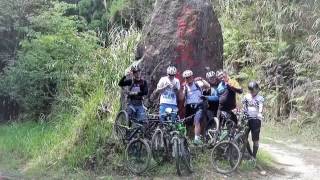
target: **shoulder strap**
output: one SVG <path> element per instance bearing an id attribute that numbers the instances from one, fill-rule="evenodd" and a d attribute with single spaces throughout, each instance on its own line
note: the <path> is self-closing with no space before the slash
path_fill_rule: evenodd
<path id="1" fill-rule="evenodd" d="M 129 88 L 129 91 L 131 91 L 134 85 L 134 79 L 132 79 L 131 84 Z"/>
<path id="2" fill-rule="evenodd" d="M 187 89 L 187 84 L 184 85 L 185 97 L 185 101 L 187 98 L 187 92 L 188 94 Z"/>
<path id="3" fill-rule="evenodd" d="M 203 92 L 199 85 L 198 84 L 194 82 L 195 85 L 197 90 L 199 90 L 201 93 L 202 95 Z M 188 95 L 187 89 L 187 85 L 188 84 L 184 85 L 185 91 L 184 89 L 185 93 L 185 99 L 187 99 L 187 93 Z"/>
<path id="4" fill-rule="evenodd" d="M 199 85 L 195 82 L 195 85 L 198 91 L 199 89 L 202 93 L 202 90 Z"/>

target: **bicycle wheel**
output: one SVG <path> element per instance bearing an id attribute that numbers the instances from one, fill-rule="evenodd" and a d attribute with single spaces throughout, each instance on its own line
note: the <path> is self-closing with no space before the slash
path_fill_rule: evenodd
<path id="1" fill-rule="evenodd" d="M 205 136 L 205 140 L 208 145 L 208 149 L 212 149 L 217 142 L 218 142 L 219 138 L 219 132 L 217 132 L 214 130 L 210 128 L 206 131 Z"/>
<path id="2" fill-rule="evenodd" d="M 149 166 L 151 159 L 151 150 L 148 144 L 145 140 L 141 139 L 134 139 L 128 144 L 125 152 L 125 156 L 127 164 L 127 168 L 133 173 L 138 175 L 146 171 Z"/>
<path id="3" fill-rule="evenodd" d="M 234 140 L 234 141 L 238 146 L 240 150 L 241 154 L 241 159 L 239 164 L 241 164 L 243 159 L 247 159 L 251 157 L 252 155 L 252 150 L 250 149 L 250 145 L 248 139 L 248 133 L 243 132 L 239 132 L 241 133 L 237 134 Z"/>
<path id="4" fill-rule="evenodd" d="M 183 139 L 178 137 L 174 137 L 173 140 L 173 149 L 172 149 L 176 167 L 177 171 L 177 173 L 179 176 L 184 175 L 188 175 L 193 172 L 192 171 L 191 156 L 190 150 L 188 146 L 187 141 Z"/>
<path id="5" fill-rule="evenodd" d="M 176 136 L 172 138 L 173 143 L 172 146 L 173 144 L 172 153 L 174 154 L 172 154 L 174 158 L 177 172 L 177 173 L 180 177 L 182 175 L 180 161 L 180 149 L 178 136 L 177 138 Z"/>
<path id="6" fill-rule="evenodd" d="M 217 144 L 213 149 L 211 155 L 213 167 L 216 171 L 223 174 L 227 174 L 231 173 L 236 170 L 240 162 L 241 158 L 241 154 L 239 149 L 237 145 L 234 143 L 230 141 L 222 141 Z"/>
<path id="7" fill-rule="evenodd" d="M 153 135 L 152 138 L 151 143 L 151 147 L 153 158 L 158 164 L 160 164 L 166 160 L 168 150 L 166 141 L 163 136 L 162 131 L 159 129 L 157 129 Z"/>
<path id="8" fill-rule="evenodd" d="M 126 133 L 126 129 L 129 125 L 129 120 L 128 115 L 126 111 L 123 110 L 119 112 L 116 117 L 113 128 L 114 136 L 118 139 L 123 140 L 125 137 Z"/>
<path id="9" fill-rule="evenodd" d="M 189 174 L 193 172 L 192 161 L 190 149 L 187 141 L 184 137 L 183 139 L 180 139 L 180 146 L 182 161 L 186 170 L 186 173 Z"/>

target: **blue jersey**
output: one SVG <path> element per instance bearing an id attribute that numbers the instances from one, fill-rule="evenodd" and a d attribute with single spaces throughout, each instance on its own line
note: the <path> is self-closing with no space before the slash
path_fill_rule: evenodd
<path id="1" fill-rule="evenodd" d="M 232 80 L 232 84 L 236 84 L 233 86 L 229 85 L 222 81 L 223 82 L 220 82 L 216 90 L 216 92 L 210 94 L 212 95 L 208 97 L 209 102 L 210 101 L 219 101 L 219 105 L 221 110 L 229 111 L 234 109 L 235 107 L 236 109 L 236 93 L 242 93 L 242 90 L 236 81 Z"/>
<path id="2" fill-rule="evenodd" d="M 208 96 L 208 100 L 211 101 L 219 101 L 219 97 L 227 90 L 227 85 L 223 82 L 219 83 L 219 84 L 217 88 L 212 88 L 211 90 L 211 94 L 212 95 Z"/>

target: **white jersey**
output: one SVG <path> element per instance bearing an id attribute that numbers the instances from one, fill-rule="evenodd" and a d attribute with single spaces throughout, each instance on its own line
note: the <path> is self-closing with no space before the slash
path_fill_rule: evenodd
<path id="1" fill-rule="evenodd" d="M 176 93 L 173 88 L 168 87 L 161 93 L 160 100 L 160 104 L 164 104 L 177 105 L 177 97 Z M 171 85 L 179 90 L 180 88 L 180 81 L 176 78 L 175 78 L 172 80 L 171 81 L 167 75 L 166 77 L 162 77 L 159 81 L 157 85 L 158 90 L 159 89 L 163 89 L 161 88 L 165 87 L 169 84 L 171 84 Z"/>
<path id="2" fill-rule="evenodd" d="M 258 114 L 261 113 L 262 113 L 263 104 L 264 102 L 264 98 L 262 96 L 258 95 L 257 94 L 254 98 L 251 94 L 247 94 L 242 101 L 242 103 L 244 107 L 244 113 L 250 117 L 253 118 L 258 118 Z"/>
<path id="3" fill-rule="evenodd" d="M 196 83 L 193 83 L 191 86 L 187 85 L 185 86 L 186 90 L 186 104 L 197 104 L 202 103 L 202 98 L 201 100 L 202 92 L 201 85 L 203 84 L 197 84 L 196 86 Z"/>

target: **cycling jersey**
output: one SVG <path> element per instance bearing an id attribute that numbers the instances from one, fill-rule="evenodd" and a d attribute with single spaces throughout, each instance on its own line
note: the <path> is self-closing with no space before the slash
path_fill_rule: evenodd
<path id="1" fill-rule="evenodd" d="M 257 95 L 253 97 L 251 94 L 247 94 L 242 101 L 244 113 L 249 117 L 251 118 L 262 119 L 258 117 L 259 112 L 261 115 L 263 106 L 264 100 L 263 96 Z"/>
<path id="2" fill-rule="evenodd" d="M 133 105 L 142 105 L 143 96 L 147 95 L 148 94 L 148 90 L 147 83 L 146 81 L 141 79 L 139 80 L 126 79 L 126 76 L 124 76 L 120 81 L 118 85 L 121 87 L 130 86 L 129 89 L 130 92 L 134 92 L 138 94 L 134 95 L 128 95 L 128 97 L 130 101 L 129 103 Z"/>
<path id="3" fill-rule="evenodd" d="M 212 102 L 218 102 L 219 100 L 219 96 L 218 89 L 213 87 L 210 89 L 210 94 L 209 92 L 210 95 L 208 97 L 209 103 Z"/>
<path id="4" fill-rule="evenodd" d="M 199 104 L 203 102 L 201 98 L 202 94 L 202 89 L 201 89 L 199 84 L 195 84 L 197 83 L 195 81 L 191 86 L 187 85 L 185 85 L 185 90 L 186 102 L 187 106 L 189 104 Z"/>
<path id="5" fill-rule="evenodd" d="M 238 83 L 234 80 L 230 80 L 230 83 L 221 82 L 215 90 L 208 98 L 209 101 L 219 102 L 220 110 L 226 111 L 230 111 L 236 108 L 236 93 L 242 93 L 242 90 Z"/>
<path id="6" fill-rule="evenodd" d="M 161 93 L 160 98 L 160 104 L 166 104 L 173 105 L 177 105 L 177 96 L 176 91 L 172 88 L 168 87 Z M 171 81 L 167 75 L 166 77 L 162 77 L 157 85 L 158 90 L 159 89 L 162 89 L 162 87 L 166 87 L 168 84 L 172 84 L 178 91 L 180 88 L 180 81 L 176 78 L 175 78 L 172 80 Z"/>

